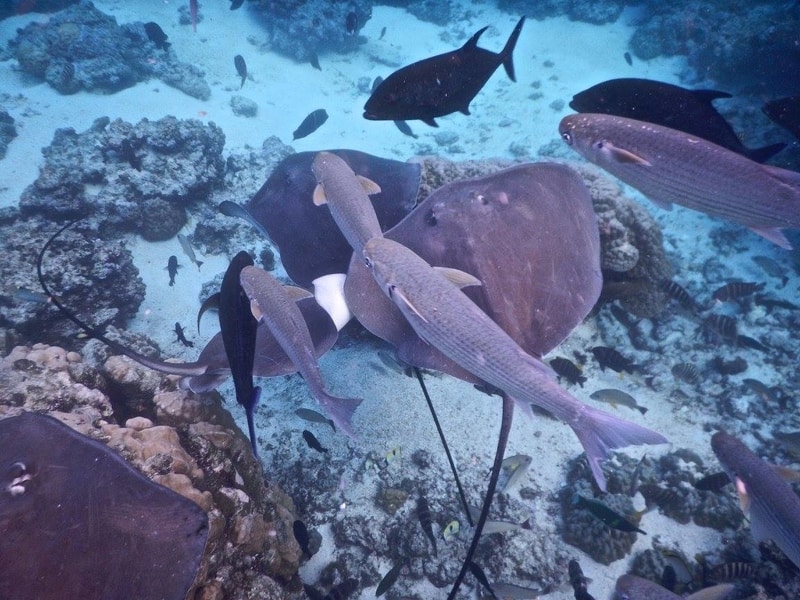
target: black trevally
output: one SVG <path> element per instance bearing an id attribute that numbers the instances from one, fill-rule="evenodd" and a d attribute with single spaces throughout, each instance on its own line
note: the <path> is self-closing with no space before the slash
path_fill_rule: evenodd
<path id="1" fill-rule="evenodd" d="M 436 128 L 435 118 L 459 111 L 469 116 L 469 105 L 498 67 L 502 64 L 511 80 L 516 81 L 512 55 L 526 17 L 521 17 L 502 51 L 494 53 L 477 46 L 478 40 L 488 27 L 484 27 L 476 33 L 459 49 L 422 60 L 402 68 L 388 76 L 373 92 L 364 107 L 364 118 L 371 120 L 421 120 Z"/>
<path id="2" fill-rule="evenodd" d="M 317 109 L 309 114 L 302 122 L 299 126 L 293 133 L 293 141 L 299 139 L 306 137 L 315 131 L 328 120 L 328 115 L 325 109 Z"/>

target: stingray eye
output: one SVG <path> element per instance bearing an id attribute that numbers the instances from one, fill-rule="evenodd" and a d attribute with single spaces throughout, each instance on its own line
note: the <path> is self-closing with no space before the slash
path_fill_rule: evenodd
<path id="1" fill-rule="evenodd" d="M 372 267 L 372 262 L 370 258 L 365 256 L 364 258 L 364 262 L 367 267 L 371 269 Z"/>
<path id="2" fill-rule="evenodd" d="M 395 291 L 395 285 L 391 284 L 390 284 L 388 285 L 387 286 L 387 293 L 389 298 L 393 300 L 394 289 Z"/>
<path id="3" fill-rule="evenodd" d="M 593 145 L 596 150 L 601 150 L 603 149 L 605 144 L 605 140 L 600 140 L 596 142 Z"/>
<path id="4" fill-rule="evenodd" d="M 425 222 L 430 226 L 435 226 L 437 223 L 437 219 L 434 211 L 430 210 L 427 215 L 425 219 Z"/>
<path id="5" fill-rule="evenodd" d="M 572 145 L 573 141 L 572 134 L 566 131 L 561 134 L 563 141 L 569 145 Z"/>
<path id="6" fill-rule="evenodd" d="M 489 202 L 487 198 L 482 194 L 478 194 L 477 193 L 476 198 L 482 205 L 487 205 Z"/>

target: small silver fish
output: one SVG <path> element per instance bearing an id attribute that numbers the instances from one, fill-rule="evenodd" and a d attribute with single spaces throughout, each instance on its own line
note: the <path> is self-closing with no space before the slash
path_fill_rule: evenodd
<path id="1" fill-rule="evenodd" d="M 620 390 L 611 388 L 594 391 L 589 397 L 595 400 L 605 402 L 617 408 L 619 404 L 632 409 L 637 410 L 642 414 L 646 413 L 648 409 L 638 404 L 636 400 L 629 394 Z"/>
<path id="2" fill-rule="evenodd" d="M 306 421 L 327 424 L 329 424 L 335 432 L 335 424 L 332 419 L 327 418 L 325 415 L 311 409 L 303 408 L 299 408 L 294 411 L 297 416 Z"/>
<path id="3" fill-rule="evenodd" d="M 518 454 L 506 458 L 503 460 L 497 486 L 498 491 L 504 493 L 518 483 L 527 471 L 532 461 L 532 457 L 524 454 Z"/>
<path id="4" fill-rule="evenodd" d="M 198 271 L 203 263 L 204 262 L 198 260 L 189 241 L 185 236 L 178 232 L 177 237 L 184 252 L 186 254 L 190 261 L 197 265 Z"/>

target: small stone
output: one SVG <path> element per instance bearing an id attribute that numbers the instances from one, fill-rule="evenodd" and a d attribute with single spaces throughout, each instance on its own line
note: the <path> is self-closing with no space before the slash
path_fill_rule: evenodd
<path id="1" fill-rule="evenodd" d="M 143 417 L 139 416 L 126 420 L 125 427 L 139 431 L 153 427 L 153 423 L 150 419 Z"/>
<path id="2" fill-rule="evenodd" d="M 230 102 L 233 113 L 238 116 L 247 117 L 255 117 L 258 110 L 258 106 L 256 102 L 242 96 L 234 95 Z"/>

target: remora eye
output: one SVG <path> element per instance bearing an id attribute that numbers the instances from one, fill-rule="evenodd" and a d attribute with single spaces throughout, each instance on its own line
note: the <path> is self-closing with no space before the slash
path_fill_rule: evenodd
<path id="1" fill-rule="evenodd" d="M 573 139 L 571 133 L 564 131 L 561 135 L 561 136 L 565 143 L 569 144 L 567 145 L 572 145 L 573 141 Z"/>

